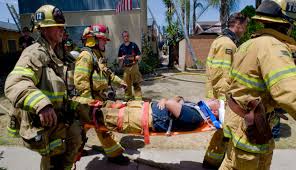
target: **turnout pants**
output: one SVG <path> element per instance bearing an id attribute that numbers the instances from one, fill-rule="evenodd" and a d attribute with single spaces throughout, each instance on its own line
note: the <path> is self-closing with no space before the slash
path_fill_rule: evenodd
<path id="1" fill-rule="evenodd" d="M 227 145 L 228 143 L 228 139 L 226 138 L 224 138 L 224 134 L 222 129 L 217 129 L 213 135 L 210 142 L 205 155 L 204 158 L 203 162 L 204 166 L 208 166 L 212 167 L 219 168 L 223 160 L 226 150 Z"/>
<path id="2" fill-rule="evenodd" d="M 220 170 L 231 170 L 235 169 L 240 170 L 268 170 L 270 169 L 271 161 L 272 161 L 273 149 L 269 148 L 271 149 L 266 153 L 252 153 L 244 151 L 235 147 L 234 148 L 233 142 L 229 141 L 227 148 L 227 151 L 224 159 L 219 169 Z"/>
<path id="3" fill-rule="evenodd" d="M 142 80 L 142 76 L 140 72 L 139 73 L 139 68 L 138 64 L 135 64 L 129 67 L 124 67 L 124 73 L 123 78 L 127 85 L 127 87 L 125 91 L 125 99 L 128 100 L 133 98 L 132 89 L 133 86 L 134 90 L 134 94 L 135 100 L 142 100 L 141 84 Z"/>
<path id="4" fill-rule="evenodd" d="M 114 136 L 112 132 L 103 132 L 96 129 L 95 128 L 97 136 L 100 142 L 101 143 L 105 153 L 107 157 L 116 157 L 122 154 L 124 150 L 122 146 L 119 143 L 114 140 Z M 87 131 L 90 129 L 84 129 Z"/>
<path id="5" fill-rule="evenodd" d="M 60 169 L 71 169 L 78 153 L 78 151 L 82 143 L 81 134 L 81 128 L 78 122 L 74 122 L 70 127 L 66 127 L 63 123 L 60 123 L 56 126 L 50 129 L 43 132 L 40 136 L 40 141 L 36 141 L 36 139 L 26 140 L 24 138 L 24 144 L 27 148 L 31 149 L 40 153 L 42 157 L 41 161 L 40 170 L 48 170 L 52 168 L 59 170 Z"/>

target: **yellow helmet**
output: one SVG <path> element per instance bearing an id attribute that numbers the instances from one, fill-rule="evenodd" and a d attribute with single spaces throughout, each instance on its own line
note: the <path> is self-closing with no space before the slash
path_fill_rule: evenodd
<path id="1" fill-rule="evenodd" d="M 294 22 L 296 19 L 296 0 L 266 0 L 261 3 L 261 4 L 256 10 L 256 15 L 253 17 L 251 18 L 253 19 L 270 22 L 283 23 L 287 23 L 294 24 Z"/>
<path id="2" fill-rule="evenodd" d="M 46 27 L 63 26 L 65 26 L 65 19 L 61 10 L 58 8 L 52 5 L 42 5 L 35 13 L 34 18 L 34 22 L 35 28 Z"/>

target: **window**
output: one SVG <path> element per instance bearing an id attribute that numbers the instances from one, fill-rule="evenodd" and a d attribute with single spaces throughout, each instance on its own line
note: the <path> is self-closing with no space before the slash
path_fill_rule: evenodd
<path id="1" fill-rule="evenodd" d="M 16 40 L 8 40 L 8 51 L 11 52 L 17 52 L 16 44 Z"/>

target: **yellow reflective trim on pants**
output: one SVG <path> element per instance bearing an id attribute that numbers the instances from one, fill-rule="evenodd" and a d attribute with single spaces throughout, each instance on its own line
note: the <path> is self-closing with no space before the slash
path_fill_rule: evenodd
<path id="1" fill-rule="evenodd" d="M 241 73 L 238 71 L 234 69 L 231 69 L 230 72 L 230 76 L 234 79 L 238 81 L 240 83 L 252 89 L 254 89 L 260 91 L 264 91 L 266 90 L 266 86 L 264 81 L 262 79 L 258 79 L 250 77 L 248 75 Z"/>
<path id="2" fill-rule="evenodd" d="M 229 138 L 233 137 L 232 136 L 230 130 L 229 131 L 228 127 L 224 127 L 226 128 L 223 128 L 223 131 L 224 137 Z"/>
<path id="3" fill-rule="evenodd" d="M 289 66 L 287 67 L 286 67 L 272 71 L 269 73 L 264 77 L 264 81 L 266 82 L 267 86 L 269 89 L 275 84 L 281 80 L 289 77 L 296 76 L 296 67 L 294 66 Z"/>
<path id="4" fill-rule="evenodd" d="M 111 155 L 111 154 L 119 149 L 121 149 L 121 146 L 118 144 L 117 144 L 113 145 L 113 146 L 108 148 L 104 148 L 104 150 L 107 155 Z"/>
<path id="5" fill-rule="evenodd" d="M 81 66 L 75 66 L 75 71 L 73 72 L 78 73 L 80 73 L 90 75 L 91 74 L 91 70 L 87 67 Z"/>
<path id="6" fill-rule="evenodd" d="M 45 148 L 39 149 L 37 150 L 39 154 L 40 153 L 42 155 L 46 155 L 50 153 L 50 151 L 52 151 L 56 148 L 60 146 L 62 146 L 62 141 L 61 139 L 57 139 L 53 141 L 48 144 Z"/>
<path id="7" fill-rule="evenodd" d="M 54 150 L 56 148 L 60 146 L 62 146 L 62 140 L 61 139 L 57 139 L 55 140 L 51 142 L 50 141 L 49 148 L 50 150 Z"/>
<path id="8" fill-rule="evenodd" d="M 142 97 L 139 97 L 135 96 L 135 100 L 142 100 Z"/>
<path id="9" fill-rule="evenodd" d="M 208 151 L 207 154 L 207 156 L 211 158 L 211 159 L 218 160 L 222 160 L 224 157 L 224 153 L 220 154 L 222 153 L 216 153 Z"/>
<path id="10" fill-rule="evenodd" d="M 237 136 L 228 129 L 231 135 L 230 139 L 231 138 L 233 143 L 235 147 L 245 151 L 247 152 L 254 153 L 267 153 L 269 149 L 269 144 L 261 144 L 263 145 L 256 144 L 252 144 L 245 139 L 242 138 Z M 226 131 L 227 134 L 227 131 L 228 130 L 224 131 L 224 137 Z M 224 129 L 226 129 L 225 127 Z"/>
<path id="11" fill-rule="evenodd" d="M 45 147 L 47 148 L 39 149 L 36 151 L 42 155 L 48 155 L 50 152 L 48 145 Z"/>
<path id="12" fill-rule="evenodd" d="M 225 68 L 230 68 L 231 64 L 231 61 L 229 60 L 221 60 L 215 59 L 212 57 L 208 57 L 207 60 L 207 64 L 209 67 L 218 68 L 220 67 Z"/>
<path id="13" fill-rule="evenodd" d="M 15 129 L 13 129 L 7 126 L 7 131 L 9 136 L 14 137 L 18 137 L 19 135 L 19 130 Z"/>
<path id="14" fill-rule="evenodd" d="M 65 92 L 53 92 L 42 90 L 42 94 L 43 93 L 49 98 L 51 102 L 62 102 L 64 98 Z"/>
<path id="15" fill-rule="evenodd" d="M 42 93 L 41 91 L 37 90 L 31 93 L 25 98 L 23 106 L 25 110 L 33 111 L 36 104 L 43 99 L 47 97 L 47 96 Z"/>
<path id="16" fill-rule="evenodd" d="M 124 96 L 125 99 L 132 99 L 132 96 Z"/>
<path id="17" fill-rule="evenodd" d="M 31 70 L 33 69 L 17 66 L 15 66 L 15 67 L 10 74 L 17 75 L 27 76 L 28 77 L 32 79 L 35 85 L 39 83 L 38 77 L 37 76 L 34 71 Z"/>

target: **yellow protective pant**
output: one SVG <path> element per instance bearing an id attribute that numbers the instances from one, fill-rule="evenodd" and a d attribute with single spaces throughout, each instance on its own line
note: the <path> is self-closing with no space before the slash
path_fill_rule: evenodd
<path id="1" fill-rule="evenodd" d="M 96 128 L 96 133 L 98 138 L 100 141 L 105 152 L 107 157 L 114 157 L 118 156 L 123 153 L 124 150 L 119 143 L 114 140 L 114 137 L 111 132 L 104 132 L 98 131 Z M 75 109 L 79 115 L 79 118 L 83 125 L 85 125 L 91 122 L 92 125 L 93 118 L 88 114 L 92 111 L 91 110 L 90 105 L 88 104 L 95 100 L 81 97 L 75 97 L 71 100 L 78 102 L 76 103 L 80 103 L 75 107 Z M 85 133 L 90 129 L 88 127 L 84 127 Z"/>
<path id="2" fill-rule="evenodd" d="M 47 146 L 53 139 L 57 139 L 62 138 L 63 140 L 63 147 L 61 151 L 57 150 L 50 153 L 46 155 L 42 155 L 42 157 L 40 167 L 41 170 L 48 170 L 51 168 L 51 164 L 54 164 L 59 166 L 60 167 L 55 167 L 55 169 L 71 169 L 72 166 L 78 153 L 78 151 L 82 143 L 81 134 L 81 130 L 82 130 L 79 124 L 79 123 L 74 121 L 72 125 L 70 127 L 66 127 L 62 124 L 59 125 L 47 131 L 46 130 L 42 136 L 46 136 L 47 138 L 41 141 L 47 142 Z M 60 162 L 59 163 L 55 163 L 51 161 L 51 158 L 58 155 L 62 159 L 58 161 Z M 31 147 L 35 147 L 33 146 L 29 146 L 29 148 Z M 25 145 L 27 144 L 29 143 L 25 143 Z"/>
<path id="3" fill-rule="evenodd" d="M 205 155 L 204 157 L 203 164 L 209 166 L 219 168 L 223 160 L 226 150 L 228 140 L 226 141 L 224 137 L 223 131 L 222 129 L 218 129 L 213 135 L 210 142 Z"/>
<path id="4" fill-rule="evenodd" d="M 263 154 L 257 153 L 252 153 L 244 151 L 235 147 L 234 146 L 232 141 L 229 141 L 227 148 L 227 151 L 224 159 L 219 169 L 220 170 L 232 170 L 236 169 L 237 170 L 268 170 L 270 169 L 271 161 L 272 161 L 273 149 L 275 147 L 270 147 L 270 150 L 266 153 L 261 153 Z M 274 146 L 274 141 L 273 144 Z"/>
<path id="5" fill-rule="evenodd" d="M 127 87 L 125 91 L 125 99 L 128 100 L 133 98 L 132 89 L 133 86 L 134 90 L 134 94 L 135 100 L 142 100 L 141 84 L 142 80 L 142 76 L 140 72 L 139 73 L 139 68 L 138 64 L 135 64 L 129 67 L 124 67 L 124 73 L 123 78 L 127 85 Z"/>
<path id="6" fill-rule="evenodd" d="M 97 136 L 100 142 L 101 143 L 105 153 L 107 157 L 116 157 L 122 154 L 124 150 L 122 146 L 117 142 L 114 140 L 114 136 L 112 132 L 103 132 L 96 129 L 95 128 Z M 86 131 L 89 129 L 85 129 Z"/>

